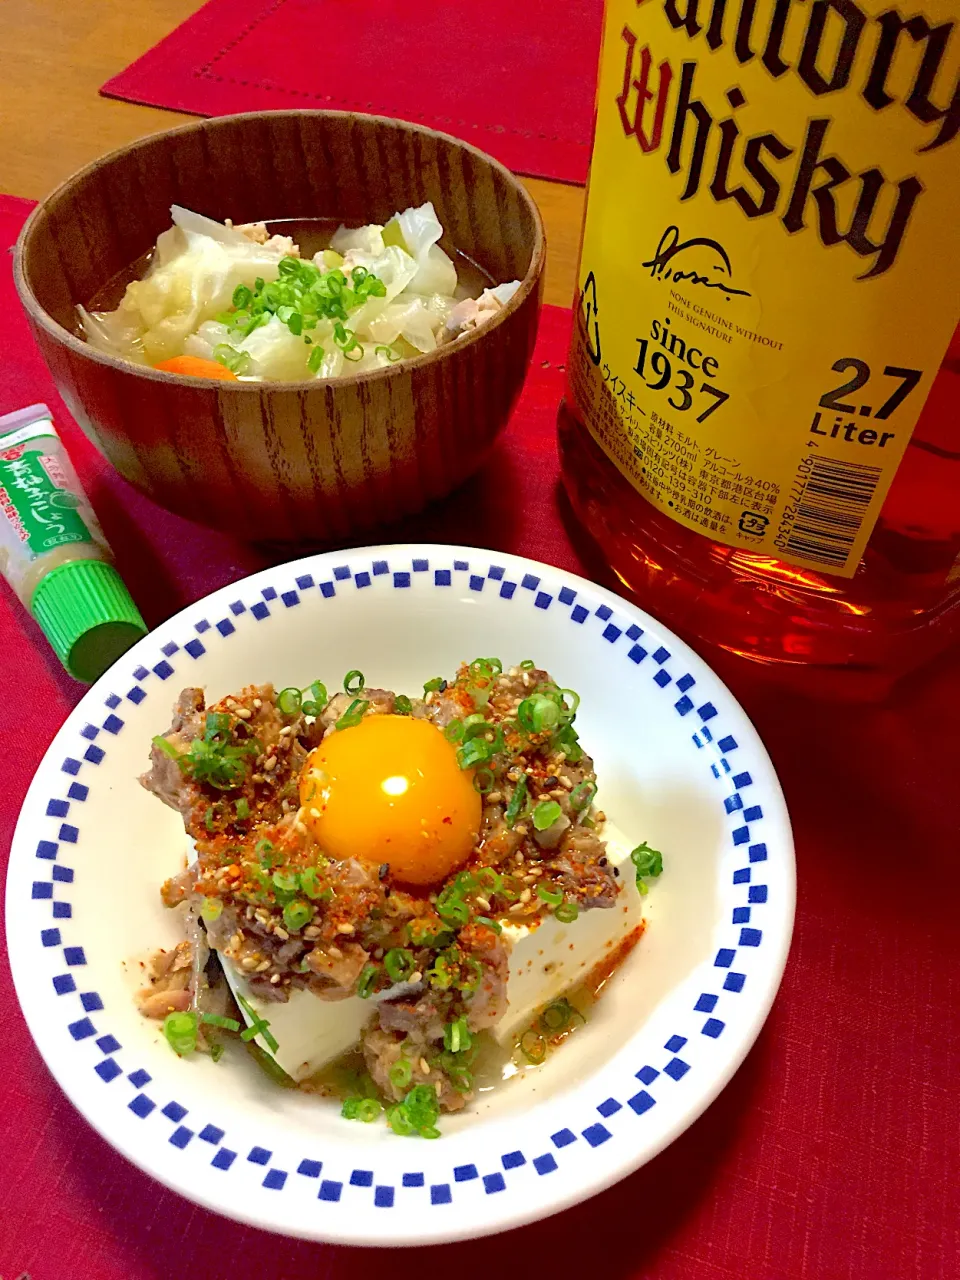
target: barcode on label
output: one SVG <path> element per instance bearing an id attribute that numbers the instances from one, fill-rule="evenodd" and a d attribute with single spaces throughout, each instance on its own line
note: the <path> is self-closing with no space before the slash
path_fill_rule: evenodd
<path id="1" fill-rule="evenodd" d="M 803 460 L 797 478 L 803 487 L 796 501 L 796 514 L 783 549 L 798 557 L 834 568 L 844 568 L 855 543 L 882 475 L 882 468 L 831 458 L 809 456 Z"/>

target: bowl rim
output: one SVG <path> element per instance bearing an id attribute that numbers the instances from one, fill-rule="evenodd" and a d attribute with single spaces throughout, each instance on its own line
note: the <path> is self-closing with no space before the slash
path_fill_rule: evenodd
<path id="1" fill-rule="evenodd" d="M 15 288 L 28 317 L 62 347 L 67 347 L 73 354 L 116 371 L 170 386 L 217 391 L 225 395 L 261 394 L 264 390 L 302 393 L 342 386 L 357 387 L 428 367 L 452 357 L 455 352 L 474 345 L 507 321 L 540 288 L 546 256 L 546 234 L 538 206 L 516 174 L 489 154 L 456 136 L 394 117 L 347 111 L 304 108 L 236 113 L 202 119 L 152 132 L 103 154 L 75 171 L 38 202 L 22 227 L 15 246 L 13 269 Z M 69 195 L 72 188 L 92 173 L 166 136 L 208 131 L 239 121 L 261 119 L 265 117 L 324 117 L 370 121 L 390 129 L 438 138 L 475 156 L 497 172 L 512 186 L 533 219 L 534 237 L 530 264 L 515 294 L 490 322 L 451 343 L 385 368 L 320 380 L 241 382 L 176 374 L 137 364 L 98 350 L 58 323 L 40 303 L 29 282 L 24 263 L 35 228 L 51 204 Z"/>

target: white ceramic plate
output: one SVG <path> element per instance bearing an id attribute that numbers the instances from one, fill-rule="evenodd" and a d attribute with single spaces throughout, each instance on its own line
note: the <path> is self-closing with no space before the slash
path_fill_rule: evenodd
<path id="1" fill-rule="evenodd" d="M 791 936 L 795 888 L 791 830 L 776 775 L 752 726 L 724 686 L 695 654 L 646 614 L 593 584 L 544 565 L 478 549 L 401 545 L 321 555 L 266 571 L 216 592 L 162 625 L 121 659 L 83 699 L 52 743 L 27 794 L 13 843 L 7 889 L 7 937 L 16 989 L 32 1035 L 57 1081 L 88 1121 L 129 1160 L 186 1197 L 232 1218 L 291 1235 L 347 1243 L 403 1245 L 445 1241 L 509 1229 L 583 1200 L 645 1163 L 687 1127 L 723 1088 L 756 1038 L 780 982 Z M 582 696 L 577 728 L 596 763 L 605 811 L 630 837 L 664 850 L 665 871 L 650 894 L 649 928 L 585 1028 L 536 1072 L 485 1097 L 468 1114 L 444 1119 L 439 1141 L 395 1137 L 384 1125 L 343 1121 L 335 1105 L 273 1086 L 242 1053 L 180 1061 L 133 1005 L 140 956 L 177 938 L 176 918 L 160 906 L 157 886 L 183 863 L 181 820 L 138 785 L 152 735 L 165 729 L 179 688 L 198 683 L 211 700 L 252 681 L 304 686 L 318 677 L 333 685 L 352 667 L 365 671 L 368 684 L 416 693 L 424 681 L 478 655 L 498 655 L 507 666 L 530 656 Z"/>

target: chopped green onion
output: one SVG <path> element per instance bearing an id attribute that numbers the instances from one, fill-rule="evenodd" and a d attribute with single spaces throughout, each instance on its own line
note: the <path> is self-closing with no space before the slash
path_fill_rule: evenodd
<path id="1" fill-rule="evenodd" d="M 165 755 L 169 758 L 175 760 L 179 760 L 183 754 L 168 739 L 161 735 L 155 735 L 152 739 L 152 744 Z"/>
<path id="2" fill-rule="evenodd" d="M 267 839 L 260 839 L 255 846 L 255 852 L 262 865 L 269 867 L 276 865 L 280 858 L 276 853 L 275 847 L 271 841 Z"/>
<path id="3" fill-rule="evenodd" d="M 236 815 L 239 820 L 244 820 L 250 817 L 250 810 L 249 803 L 245 797 L 241 797 L 237 800 L 236 809 Z"/>
<path id="4" fill-rule="evenodd" d="M 474 789 L 481 794 L 485 794 L 491 791 L 495 784 L 495 776 L 489 768 L 483 767 L 476 770 L 473 780 Z"/>
<path id="5" fill-rule="evenodd" d="M 488 896 L 499 892 L 503 885 L 503 877 L 491 867 L 480 867 L 475 874 L 477 886 L 483 890 L 484 894 Z"/>
<path id="6" fill-rule="evenodd" d="M 472 661 L 469 665 L 469 669 L 470 673 L 487 679 L 496 674 L 501 674 L 503 669 L 502 662 L 497 658 L 479 658 Z"/>
<path id="7" fill-rule="evenodd" d="M 519 666 L 523 670 L 527 671 L 535 669 L 535 661 L 528 659 L 520 662 Z"/>
<path id="8" fill-rule="evenodd" d="M 520 1037 L 519 1047 L 522 1054 L 531 1064 L 538 1065 L 543 1062 L 546 1056 L 547 1046 L 544 1038 L 537 1030 L 529 1029 Z"/>
<path id="9" fill-rule="evenodd" d="M 393 1132 L 399 1136 L 412 1136 L 417 1132 L 407 1114 L 404 1104 L 400 1103 L 388 1109 L 387 1114 L 387 1121 Z"/>
<path id="10" fill-rule="evenodd" d="M 560 689 L 560 694 L 565 703 L 572 700 L 572 704 L 566 707 L 568 718 L 572 719 L 575 715 L 580 704 L 580 695 L 571 689 Z"/>
<path id="11" fill-rule="evenodd" d="M 439 1138 L 441 1135 L 440 1130 L 434 1125 L 420 1127 L 419 1132 L 420 1137 L 431 1140 Z"/>
<path id="12" fill-rule="evenodd" d="M 351 703 L 347 710 L 335 723 L 335 729 L 340 730 L 356 727 L 362 720 L 365 714 L 365 708 L 369 705 L 366 699 L 355 698 Z"/>
<path id="13" fill-rule="evenodd" d="M 472 1047 L 472 1037 L 468 1027 L 466 1018 L 462 1016 L 444 1026 L 444 1043 L 445 1049 L 452 1053 L 459 1053 Z"/>
<path id="14" fill-rule="evenodd" d="M 214 1063 L 218 1063 L 222 1057 L 224 1052 L 224 1045 L 218 1042 L 211 1044 L 210 1053 L 211 1058 Z"/>
<path id="15" fill-rule="evenodd" d="M 232 299 L 232 304 L 235 309 L 244 309 L 248 307 L 253 300 L 254 294 L 247 285 L 239 284 L 235 289 Z"/>
<path id="16" fill-rule="evenodd" d="M 299 881 L 297 873 L 291 873 L 280 871 L 275 871 L 271 877 L 273 886 L 282 892 L 296 892 L 299 886 Z"/>
<path id="17" fill-rule="evenodd" d="M 301 900 L 296 900 L 285 905 L 283 909 L 283 919 L 285 928 L 291 932 L 297 932 L 311 921 L 315 910 L 307 903 Z"/>
<path id="18" fill-rule="evenodd" d="M 583 751 L 578 740 L 578 735 L 572 724 L 566 723 L 560 727 L 554 735 L 551 744 L 555 749 L 562 750 L 571 763 L 576 763 L 583 757 Z"/>
<path id="19" fill-rule="evenodd" d="M 268 1046 L 272 1053 L 276 1053 L 279 1047 L 278 1043 L 269 1029 L 270 1023 L 259 1016 L 251 1004 L 240 993 L 235 993 L 237 1001 L 244 1012 L 251 1019 L 251 1023 L 241 1032 L 241 1039 L 246 1042 L 251 1041 L 259 1034 Z"/>
<path id="20" fill-rule="evenodd" d="M 213 806 L 208 806 L 205 812 L 204 821 L 205 828 L 208 832 L 212 832 L 214 828 L 214 811 Z"/>
<path id="21" fill-rule="evenodd" d="M 504 815 L 506 826 L 511 829 L 515 824 L 526 802 L 528 793 L 528 783 L 527 776 L 523 774 L 516 785 L 515 789 Z"/>
<path id="22" fill-rule="evenodd" d="M 455 887 L 447 885 L 438 896 L 436 904 L 436 912 L 444 922 L 450 925 L 464 925 L 469 921 L 470 915 L 469 907 Z"/>
<path id="23" fill-rule="evenodd" d="M 240 1030 L 240 1023 L 235 1019 L 221 1015 L 202 1013 L 200 1019 L 204 1025 L 210 1025 L 224 1029 L 232 1032 L 236 1032 Z"/>
<path id="24" fill-rule="evenodd" d="M 486 718 L 482 713 L 474 713 L 467 716 L 462 723 L 463 730 L 462 735 L 463 741 L 468 741 L 486 732 L 490 722 Z"/>
<path id="25" fill-rule="evenodd" d="M 195 1051 L 197 1044 L 197 1036 L 198 1018 L 195 1012 L 174 1012 L 167 1015 L 163 1023 L 163 1033 L 171 1047 L 178 1056 L 186 1056 Z"/>
<path id="26" fill-rule="evenodd" d="M 204 921 L 208 922 L 212 922 L 218 919 L 222 912 L 223 908 L 223 903 L 221 899 L 217 897 L 204 897 L 201 906 L 201 915 Z"/>
<path id="27" fill-rule="evenodd" d="M 537 895 L 543 902 L 552 907 L 558 907 L 563 902 L 564 896 L 562 891 L 550 889 L 546 884 L 541 883 L 537 887 Z"/>
<path id="28" fill-rule="evenodd" d="M 464 730 L 462 721 L 453 718 L 444 728 L 444 735 L 448 741 L 453 743 L 458 742 L 462 739 Z"/>
<path id="29" fill-rule="evenodd" d="M 418 1131 L 434 1124 L 439 1114 L 439 1104 L 435 1090 L 431 1085 L 422 1084 L 414 1086 L 407 1095 L 402 1105 L 409 1120 Z"/>
<path id="30" fill-rule="evenodd" d="M 309 371 L 316 374 L 319 370 L 322 364 L 324 357 L 324 351 L 321 345 L 315 345 L 309 355 L 307 362 L 307 366 Z"/>
<path id="31" fill-rule="evenodd" d="M 388 1075 L 391 1083 L 396 1089 L 405 1089 L 409 1084 L 412 1077 L 412 1070 L 410 1062 L 407 1058 L 401 1056 L 389 1069 Z"/>
<path id="32" fill-rule="evenodd" d="M 484 738 L 472 738 L 457 750 L 457 758 L 459 767 L 464 770 L 486 762 L 492 758 L 495 753 L 494 744 L 488 743 Z"/>
<path id="33" fill-rule="evenodd" d="M 406 695 L 400 694 L 395 697 L 395 714 L 406 716 L 410 715 L 412 711 L 412 705 L 410 700 Z"/>
<path id="34" fill-rule="evenodd" d="M 344 678 L 344 691 L 349 694 L 356 694 L 362 691 L 365 686 L 365 681 L 363 673 L 355 669 L 348 672 Z"/>
<path id="35" fill-rule="evenodd" d="M 413 954 L 405 948 L 391 948 L 384 957 L 384 967 L 389 977 L 395 982 L 406 981 L 414 971 L 416 964 Z"/>
<path id="36" fill-rule="evenodd" d="M 361 972 L 358 980 L 357 995 L 362 999 L 368 999 L 373 993 L 378 975 L 379 971 L 377 966 L 373 964 L 367 964 Z"/>
<path id="37" fill-rule="evenodd" d="M 578 918 L 579 912 L 578 904 L 574 901 L 566 901 L 556 908 L 554 913 L 556 919 L 562 923 L 572 923 Z"/>
<path id="38" fill-rule="evenodd" d="M 357 1110 L 357 1119 L 364 1123 L 370 1123 L 375 1120 L 382 1110 L 382 1105 L 378 1100 L 371 1098 L 365 1098 L 360 1101 Z"/>
<path id="39" fill-rule="evenodd" d="M 560 709 L 554 700 L 541 694 L 535 694 L 520 703 L 517 709 L 517 719 L 526 733 L 539 733 L 553 729 L 559 723 L 561 716 Z"/>
<path id="40" fill-rule="evenodd" d="M 302 697 L 301 692 L 298 688 L 288 687 L 280 691 L 277 697 L 277 706 L 283 715 L 292 716 L 299 714 L 302 704 Z"/>
<path id="41" fill-rule="evenodd" d="M 323 709 L 322 705 L 313 700 L 303 700 L 301 710 L 304 716 L 308 716 L 314 718 L 319 717 Z"/>
<path id="42" fill-rule="evenodd" d="M 212 353 L 214 360 L 228 369 L 236 375 L 246 374 L 251 366 L 252 360 L 249 352 L 243 351 L 225 343 L 215 345 Z"/>
<path id="43" fill-rule="evenodd" d="M 441 677 L 435 677 L 424 684 L 424 693 L 437 692 L 441 692 L 445 690 L 447 686 L 446 680 Z"/>
<path id="44" fill-rule="evenodd" d="M 324 891 L 319 881 L 318 872 L 315 867 L 310 867 L 299 874 L 299 888 L 309 898 L 315 900 L 321 897 Z"/>
<path id="45" fill-rule="evenodd" d="M 502 926 L 496 921 L 484 916 L 476 916 L 474 923 L 485 926 L 493 930 L 498 935 L 502 933 Z"/>
<path id="46" fill-rule="evenodd" d="M 574 1011 L 567 999 L 561 998 L 550 1005 L 543 1011 L 540 1017 L 541 1023 L 545 1030 L 553 1033 L 563 1030 L 568 1026 Z"/>
<path id="47" fill-rule="evenodd" d="M 554 825 L 562 815 L 561 805 L 556 801 L 550 800 L 540 802 L 533 811 L 533 821 L 535 828 L 539 831 L 543 831 Z"/>
<path id="48" fill-rule="evenodd" d="M 644 842 L 633 850 L 630 855 L 635 866 L 638 878 L 643 877 L 657 878 L 662 872 L 663 868 L 662 852 L 654 849 Z"/>
<path id="49" fill-rule="evenodd" d="M 393 347 L 382 344 L 375 347 L 375 354 L 379 355 L 382 354 L 391 363 L 395 363 L 402 359 L 401 354 L 395 351 Z"/>
<path id="50" fill-rule="evenodd" d="M 570 794 L 570 805 L 576 810 L 583 810 L 589 808 L 598 792 L 595 783 L 585 780 L 577 785 Z"/>

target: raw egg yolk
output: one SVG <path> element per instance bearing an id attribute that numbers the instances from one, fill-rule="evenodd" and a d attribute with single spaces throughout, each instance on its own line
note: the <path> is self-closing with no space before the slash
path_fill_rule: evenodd
<path id="1" fill-rule="evenodd" d="M 300 777 L 301 814 L 323 850 L 336 859 L 353 858 L 371 865 L 389 864 L 391 877 L 414 886 L 437 885 L 467 860 L 475 848 L 480 828 L 482 799 L 473 786 L 473 771 L 459 769 L 455 749 L 433 723 L 404 716 L 368 714 L 357 726 L 332 733 L 308 757 Z"/>

